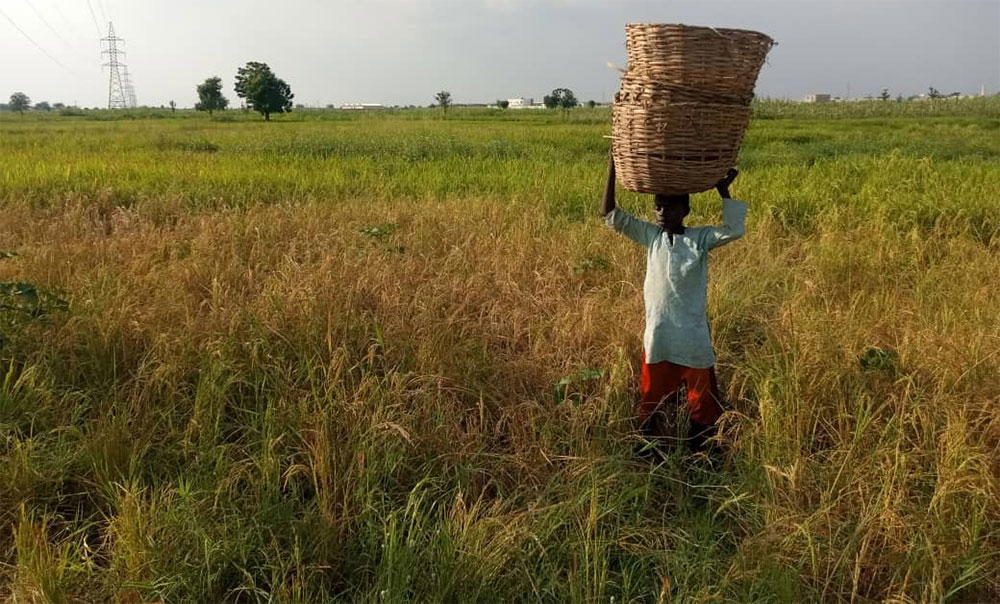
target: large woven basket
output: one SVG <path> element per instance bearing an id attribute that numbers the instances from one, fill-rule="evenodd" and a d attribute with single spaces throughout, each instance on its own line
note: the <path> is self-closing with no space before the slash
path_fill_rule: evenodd
<path id="1" fill-rule="evenodd" d="M 743 135 L 749 122 L 750 106 L 758 73 L 773 42 L 769 37 L 758 32 L 667 24 L 629 24 L 626 28 L 629 67 L 622 80 L 613 108 L 613 149 L 618 177 L 623 186 L 636 192 L 670 194 L 699 192 L 712 188 L 736 162 Z"/>

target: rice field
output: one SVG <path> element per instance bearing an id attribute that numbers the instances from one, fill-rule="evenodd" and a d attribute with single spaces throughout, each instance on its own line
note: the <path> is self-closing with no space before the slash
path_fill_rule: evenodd
<path id="1" fill-rule="evenodd" d="M 1000 223 L 1000 104 L 993 98 L 921 103 L 757 104 L 732 193 L 751 205 L 746 237 L 713 253 L 708 306 L 728 410 L 722 421 L 725 463 L 712 470 L 677 448 L 659 466 L 635 460 L 634 409 L 641 347 L 643 252 L 602 225 L 597 210 L 606 169 L 610 115 L 606 109 L 530 112 L 469 109 L 380 112 L 298 111 L 265 123 L 234 110 L 212 118 L 191 112 L 86 112 L 80 116 L 0 114 L 0 597 L 19 602 L 512 602 L 810 602 L 814 601 L 983 602 L 1000 600 Z M 707 193 L 693 198 L 692 226 L 719 220 L 719 200 Z M 622 192 L 619 205 L 650 217 L 649 197 Z"/>

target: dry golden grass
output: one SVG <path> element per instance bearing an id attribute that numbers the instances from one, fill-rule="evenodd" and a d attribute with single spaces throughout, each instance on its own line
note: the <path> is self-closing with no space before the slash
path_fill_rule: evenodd
<path id="1" fill-rule="evenodd" d="M 452 499 L 437 500 L 467 562 L 486 578 L 504 575 L 544 524 L 546 493 L 554 481 L 576 484 L 582 476 L 626 453 L 640 321 L 641 253 L 594 222 L 554 224 L 538 209 L 461 201 L 409 205 L 367 201 L 336 206 L 306 205 L 193 214 L 161 205 L 101 212 L 91 204 L 5 214 L 0 230 L 21 255 L 3 265 L 3 278 L 25 276 L 73 294 L 74 313 L 64 322 L 38 329 L 27 363 L 53 391 L 73 392 L 100 383 L 112 396 L 91 399 L 85 412 L 76 397 L 50 402 L 51 426 L 82 412 L 78 456 L 87 488 L 109 489 L 110 521 L 101 534 L 113 574 L 140 584 L 155 577 L 158 536 L 155 516 L 178 504 L 178 487 L 127 486 L 142 475 L 172 472 L 159 457 L 179 468 L 233 446 L 212 498 L 277 497 L 294 487 L 311 493 L 331 545 L 353 539 L 375 476 L 393 474 L 403 485 L 423 479 L 448 483 Z M 879 219 L 845 232 L 832 215 L 810 236 L 793 235 L 769 220 L 752 220 L 749 235 L 713 258 L 712 312 L 723 373 L 735 409 L 724 422 L 738 474 L 728 477 L 719 512 L 740 539 L 720 585 L 751 581 L 774 563 L 792 568 L 813 593 L 828 598 L 941 598 L 962 572 L 970 573 L 984 594 L 998 587 L 983 571 L 997 568 L 997 438 L 1000 433 L 995 356 L 998 344 L 996 252 L 963 237 L 933 237 L 901 231 Z M 583 404 L 555 406 L 549 394 L 558 379 L 584 367 L 607 368 L 608 378 L 586 389 Z M 252 414 L 293 415 L 297 432 L 228 418 L 240 400 L 258 403 Z M 872 345 L 898 351 L 898 369 L 860 372 L 857 356 Z M 585 559 L 589 569 L 581 599 L 603 593 L 608 567 Z M 575 531 L 600 548 L 599 519 L 585 515 Z M 604 254 L 611 267 L 574 272 L 582 257 Z M 369 237 L 360 231 L 382 222 L 399 224 L 389 236 Z M 45 570 L 17 567 L 40 582 L 60 565 L 43 559 Z M 632 480 L 610 473 L 607 488 Z M 45 527 L 22 520 L 18 534 Z M 372 441 L 387 459 L 373 459 Z"/>

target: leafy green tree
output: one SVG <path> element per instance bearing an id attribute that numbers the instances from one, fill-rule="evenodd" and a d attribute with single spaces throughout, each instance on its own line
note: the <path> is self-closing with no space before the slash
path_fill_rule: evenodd
<path id="1" fill-rule="evenodd" d="M 579 105 L 578 101 L 571 90 L 567 89 L 563 89 L 563 93 L 560 100 L 559 106 L 564 110 L 573 108 Z"/>
<path id="2" fill-rule="evenodd" d="M 879 95 L 879 99 L 883 101 L 887 101 L 890 100 L 891 96 L 888 88 L 883 88 L 881 94 Z"/>
<path id="3" fill-rule="evenodd" d="M 24 92 L 16 92 L 11 95 L 8 106 L 11 111 L 16 111 L 23 115 L 24 111 L 31 107 L 31 100 Z"/>
<path id="4" fill-rule="evenodd" d="M 558 88 L 553 90 L 551 94 L 543 96 L 543 102 L 546 107 L 551 109 L 560 108 L 567 110 L 571 108 L 576 107 L 579 103 L 571 90 L 566 88 Z"/>
<path id="5" fill-rule="evenodd" d="M 169 102 L 169 106 L 172 112 L 175 112 L 176 110 L 176 104 L 174 100 L 172 100 Z"/>
<path id="6" fill-rule="evenodd" d="M 496 106 L 502 110 L 508 109 L 509 105 L 509 101 L 507 100 L 497 100 L 496 102 Z"/>
<path id="7" fill-rule="evenodd" d="M 932 99 L 936 99 L 941 97 L 942 96 L 940 92 L 935 88 L 932 85 L 928 90 L 928 96 Z"/>
<path id="8" fill-rule="evenodd" d="M 290 88 L 286 82 L 275 75 L 267 64 L 259 62 L 249 62 L 243 67 L 238 69 L 234 88 L 238 96 L 245 99 L 248 107 L 260 113 L 264 116 L 265 121 L 269 121 L 271 113 L 280 113 L 291 112 L 293 95 Z"/>
<path id="9" fill-rule="evenodd" d="M 51 111 L 52 107 L 47 101 L 40 101 L 34 105 L 34 109 L 40 111 Z"/>
<path id="10" fill-rule="evenodd" d="M 222 81 L 220 77 L 216 76 L 206 79 L 202 84 L 198 85 L 196 89 L 199 97 L 199 102 L 195 104 L 195 109 L 199 111 L 208 111 L 211 117 L 214 110 L 224 110 L 228 105 L 228 100 L 222 95 Z"/>
<path id="11" fill-rule="evenodd" d="M 593 100 L 589 100 L 585 103 L 588 108 L 592 108 L 596 107 L 597 103 Z"/>
<path id="12" fill-rule="evenodd" d="M 435 101 L 436 105 L 441 107 L 446 116 L 448 108 L 452 105 L 451 94 L 449 91 L 443 90 L 438 92 L 435 96 Z"/>

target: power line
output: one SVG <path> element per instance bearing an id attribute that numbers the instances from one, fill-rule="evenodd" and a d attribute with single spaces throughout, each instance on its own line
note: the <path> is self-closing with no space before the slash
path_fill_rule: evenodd
<path id="1" fill-rule="evenodd" d="M 102 22 L 109 21 L 108 15 L 105 10 L 103 3 L 101 0 L 95 0 L 102 15 Z"/>
<path id="2" fill-rule="evenodd" d="M 68 46 L 70 45 L 68 41 L 59 34 L 49 22 L 34 5 L 30 0 L 25 0 L 25 1 L 43 23 L 47 26 L 50 31 L 65 44 Z"/>
<path id="3" fill-rule="evenodd" d="M 59 7 L 58 2 L 52 5 L 55 10 L 60 16 L 61 19 L 67 24 L 72 25 L 65 15 L 61 10 Z"/>
<path id="4" fill-rule="evenodd" d="M 52 4 L 53 9 L 58 13 L 62 22 L 64 26 L 68 26 L 71 31 L 76 30 L 77 24 L 71 21 L 67 18 L 65 14 L 59 7 L 59 3 L 57 2 Z M 79 42 L 76 42 L 76 47 L 79 47 Z M 32 0 L 26 0 L 30 2 Z"/>
<path id="5" fill-rule="evenodd" d="M 104 11 L 106 11 L 108 19 L 109 20 L 113 21 L 118 13 L 114 12 L 115 7 L 113 2 L 110 0 L 98 0 L 101 4 Z"/>
<path id="6" fill-rule="evenodd" d="M 55 63 L 73 75 L 79 75 L 64 64 L 47 51 L 33 39 L 4 12 L 0 8 L 0 15 L 1 15 L 30 42 Z"/>
<path id="7" fill-rule="evenodd" d="M 102 32 L 91 4 L 90 0 L 86 0 L 86 2 L 96 30 L 98 35 L 98 36 L 102 36 Z"/>

